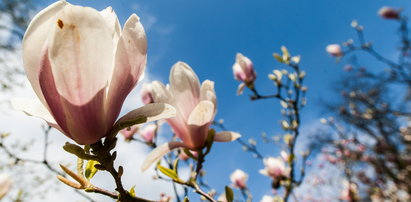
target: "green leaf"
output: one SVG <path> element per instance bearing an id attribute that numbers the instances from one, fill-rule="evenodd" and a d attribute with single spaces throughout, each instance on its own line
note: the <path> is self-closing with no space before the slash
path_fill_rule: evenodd
<path id="1" fill-rule="evenodd" d="M 189 202 L 189 200 L 187 196 L 186 196 L 183 201 L 184 202 Z"/>
<path id="2" fill-rule="evenodd" d="M 136 197 L 135 190 L 135 185 L 132 187 L 131 188 L 129 192 L 132 197 Z"/>
<path id="3" fill-rule="evenodd" d="M 93 160 L 89 160 L 87 163 L 85 173 L 85 177 L 89 180 L 95 175 L 98 170 L 95 166 L 95 165 L 99 163 L 98 162 Z"/>
<path id="4" fill-rule="evenodd" d="M 157 166 L 157 167 L 161 173 L 162 173 L 167 176 L 176 181 L 180 181 L 180 180 L 177 174 L 174 170 L 164 167 L 160 165 Z"/>
<path id="5" fill-rule="evenodd" d="M 231 188 L 227 186 L 225 186 L 225 193 L 227 201 L 228 202 L 233 202 L 234 198 L 234 194 Z"/>
<path id="6" fill-rule="evenodd" d="M 66 142 L 64 146 L 63 147 L 64 150 L 75 155 L 79 158 L 86 160 L 97 160 L 97 157 L 89 154 L 85 153 L 84 149 L 77 145 Z"/>

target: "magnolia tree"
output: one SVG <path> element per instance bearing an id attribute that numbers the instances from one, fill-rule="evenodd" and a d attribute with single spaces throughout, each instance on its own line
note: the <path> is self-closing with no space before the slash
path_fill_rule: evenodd
<path id="1" fill-rule="evenodd" d="M 58 1 L 43 9 L 33 17 L 22 39 L 22 50 L 25 73 L 38 99 L 34 100 L 16 98 L 11 101 L 14 108 L 46 121 L 49 127 L 45 127 L 44 158 L 40 160 L 26 159 L 14 154 L 1 137 L 0 145 L 7 157 L 15 162 L 8 169 L 16 167 L 19 162 L 37 164 L 45 167 L 50 174 L 56 176 L 62 186 L 68 186 L 86 200 L 95 201 L 88 193 L 100 194 L 117 201 L 193 201 L 204 200 L 213 202 L 220 201 L 257 201 L 248 187 L 248 173 L 255 171 L 235 169 L 227 178 L 232 182 L 222 190 L 217 190 L 206 183 L 204 165 L 214 161 L 206 161 L 208 155 L 213 152 L 213 143 L 236 141 L 248 152 L 261 161 L 261 168 L 258 172 L 270 179 L 267 190 L 272 190 L 272 194 L 261 197 L 263 202 L 304 200 L 296 190 L 307 182 L 305 174 L 316 177 L 317 172 L 306 172 L 313 159 L 310 150 L 317 151 L 321 149 L 328 166 L 341 168 L 347 179 L 338 181 L 343 189 L 334 189 L 336 197 L 327 199 L 348 201 L 393 199 L 409 201 L 410 186 L 409 127 L 406 119 L 409 114 L 405 105 L 409 98 L 387 99 L 388 94 L 407 91 L 409 87 L 408 36 L 407 19 L 401 15 L 400 10 L 384 8 L 379 12 L 382 17 L 399 21 L 402 41 L 401 52 L 398 62 L 387 59 L 374 50 L 372 45 L 365 40 L 362 27 L 353 21 L 353 26 L 359 36 L 359 46 L 351 41 L 345 42 L 346 50 L 337 44 L 328 46 L 326 50 L 339 60 L 358 51 L 365 51 L 390 68 L 383 73 L 368 71 L 364 68 L 356 68 L 354 63 L 346 67 L 349 76 L 341 81 L 344 89 L 342 103 L 333 102 L 329 105 L 333 112 L 338 111 L 335 119 L 321 120 L 332 128 L 325 131 L 329 138 L 322 138 L 321 145 L 313 144 L 313 148 L 297 152 L 296 148 L 306 131 L 301 131 L 302 118 L 301 113 L 306 104 L 306 94 L 308 89 L 304 84 L 306 73 L 300 67 L 300 55 L 293 55 L 283 46 L 280 53 L 274 53 L 273 58 L 283 67 L 268 74 L 268 79 L 273 83 L 271 93 L 264 94 L 258 87 L 257 73 L 250 58 L 238 52 L 232 67 L 234 78 L 240 82 L 237 94 L 250 93 L 250 101 L 271 100 L 281 107 L 281 118 L 279 122 L 283 132 L 280 137 L 261 136 L 262 141 L 283 149 L 278 153 L 262 153 L 255 140 L 244 141 L 234 129 L 228 130 L 222 121 L 214 121 L 218 107 L 214 82 L 209 80 L 201 82 L 192 68 L 184 62 L 177 62 L 170 69 L 169 84 L 154 81 L 142 85 L 141 96 L 144 106 L 128 112 L 119 118 L 120 111 L 126 98 L 143 77 L 147 59 L 147 41 L 144 28 L 136 14 L 132 14 L 122 27 L 113 9 L 109 7 L 101 11 L 88 7 L 73 5 L 65 1 Z M 117 160 L 118 141 L 138 142 L 152 148 L 138 172 L 154 171 L 155 175 L 153 179 L 168 182 L 173 187 L 174 195 L 162 195 L 157 198 L 144 198 L 136 194 L 138 187 L 126 187 L 123 182 L 124 167 Z M 48 133 L 55 129 L 67 137 L 68 142 L 61 148 L 76 157 L 75 167 L 62 163 L 57 167 L 47 160 Z M 97 172 L 107 172 L 116 188 L 112 190 L 94 182 Z M 13 185 L 12 176 L 0 175 L 0 198 L 4 197 Z M 172 129 L 162 134 L 170 141 L 159 145 L 159 133 L 165 123 Z M 406 88 L 399 90 L 392 90 L 394 84 L 401 84 Z M 180 174 L 183 167 L 189 170 L 188 175 Z M 13 200 L 20 201 L 24 199 L 19 193 Z M 196 197 L 188 191 L 196 192 Z M 242 196 L 237 198 L 236 192 Z"/>
<path id="2" fill-rule="evenodd" d="M 324 159 L 344 172 L 345 184 L 341 192 L 340 199 L 351 201 L 409 201 L 411 190 L 411 161 L 410 151 L 411 145 L 409 119 L 410 114 L 409 107 L 409 91 L 411 82 L 410 44 L 408 20 L 398 8 L 382 7 L 377 14 L 384 20 L 389 20 L 397 23 L 399 36 L 398 59 L 392 59 L 381 54 L 374 48 L 373 44 L 367 41 L 364 32 L 364 27 L 354 20 L 351 25 L 357 34 L 357 40 L 351 39 L 341 45 L 337 44 L 328 45 L 326 49 L 329 54 L 346 63 L 344 68 L 346 74 L 336 85 L 336 91 L 340 93 L 338 102 L 330 101 L 325 105 L 334 116 L 327 119 L 321 119 L 322 123 L 329 126 L 329 130 L 324 131 L 317 137 L 320 141 Z M 367 53 L 380 63 L 372 66 L 359 66 L 355 60 L 345 59 L 355 55 L 361 51 Z"/>

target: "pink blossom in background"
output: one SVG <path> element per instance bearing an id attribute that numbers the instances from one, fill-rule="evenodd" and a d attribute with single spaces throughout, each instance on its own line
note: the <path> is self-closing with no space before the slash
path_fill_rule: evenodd
<path id="1" fill-rule="evenodd" d="M 149 125 L 145 125 L 139 132 L 139 133 L 144 140 L 145 142 L 149 143 L 153 142 L 153 140 L 156 134 L 157 126 L 154 124 L 147 124 Z"/>
<path id="2" fill-rule="evenodd" d="M 201 85 L 197 76 L 187 64 L 182 62 L 177 62 L 172 68 L 170 72 L 170 84 L 168 89 L 165 85 L 158 81 L 154 81 L 151 85 L 153 98 L 156 103 L 167 103 L 173 105 L 177 110 L 177 116 L 167 120 L 176 134 L 183 142 L 187 147 L 193 150 L 200 148 L 204 145 L 208 132 L 208 130 L 214 118 L 216 110 L 216 96 L 214 90 L 214 82 L 208 80 L 204 81 Z"/>
<path id="3" fill-rule="evenodd" d="M 246 84 L 252 84 L 256 78 L 257 76 L 255 71 L 253 65 L 252 61 L 247 57 L 246 57 L 240 53 L 237 53 L 235 62 L 232 68 L 233 68 L 233 72 L 234 76 L 235 79 L 243 82 Z"/>
<path id="4" fill-rule="evenodd" d="M 382 18 L 389 19 L 399 19 L 400 15 L 400 11 L 396 9 L 389 7 L 385 6 L 383 7 L 378 11 L 378 15 L 382 17 Z"/>
<path id="5" fill-rule="evenodd" d="M 186 161 L 187 160 L 190 158 L 184 151 L 184 149 L 180 149 L 180 152 L 178 156 L 180 160 Z M 193 151 L 189 150 L 190 153 L 195 157 L 199 156 L 197 155 L 199 154 L 195 151 Z"/>
<path id="6" fill-rule="evenodd" d="M 268 176 L 272 178 L 277 178 L 283 176 L 288 176 L 289 170 L 285 165 L 284 161 L 280 158 L 268 157 L 270 158 L 265 158 L 264 161 L 265 168 L 261 170 L 260 171 L 261 174 Z"/>
<path id="7" fill-rule="evenodd" d="M 230 176 L 230 180 L 233 186 L 240 189 L 243 189 L 247 187 L 246 183 L 248 179 L 248 175 L 243 171 L 239 169 L 236 169 Z"/>
<path id="8" fill-rule="evenodd" d="M 214 89 L 214 82 L 207 80 L 201 84 L 197 76 L 189 65 L 183 62 L 177 62 L 171 69 L 169 79 L 170 83 L 167 87 L 162 83 L 158 81 L 151 82 L 152 93 L 155 103 L 166 103 L 175 107 L 177 111 L 176 117 L 167 119 L 167 121 L 176 135 L 180 138 L 182 142 L 176 141 L 166 143 L 158 147 L 149 154 L 142 166 L 142 170 L 146 170 L 149 166 L 171 150 L 182 147 L 192 150 L 202 149 L 205 145 L 211 123 L 213 122 L 216 111 L 216 95 Z M 221 142 L 227 142 L 232 141 L 240 137 L 238 133 L 227 131 L 222 131 L 214 135 L 214 141 Z"/>
<path id="9" fill-rule="evenodd" d="M 125 139 L 129 141 L 129 140 L 133 139 L 134 134 L 137 133 L 140 128 L 140 126 L 138 125 L 133 125 L 133 126 L 126 128 L 120 131 L 120 132 L 123 136 Z"/>
<path id="10" fill-rule="evenodd" d="M 141 97 L 143 103 L 146 104 L 154 103 L 153 97 L 152 93 L 151 84 L 144 83 L 143 85 L 140 93 Z"/>
<path id="11" fill-rule="evenodd" d="M 326 51 L 332 56 L 336 57 L 340 57 L 344 54 L 343 53 L 341 49 L 341 46 L 338 44 L 331 44 L 326 47 Z"/>

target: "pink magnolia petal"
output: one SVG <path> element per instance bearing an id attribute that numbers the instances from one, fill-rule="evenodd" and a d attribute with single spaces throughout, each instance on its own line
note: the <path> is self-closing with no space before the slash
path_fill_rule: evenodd
<path id="1" fill-rule="evenodd" d="M 56 23 L 52 25 L 51 37 L 49 37 L 49 56 L 52 68 L 52 74 L 56 82 L 56 86 L 57 92 L 69 102 L 75 105 L 82 105 L 92 100 L 98 92 L 107 87 L 109 76 L 113 70 L 113 46 L 111 32 L 105 20 L 99 12 L 91 8 L 71 5 L 67 5 L 56 16 Z M 100 105 L 99 110 L 103 109 L 103 105 Z"/>
<path id="2" fill-rule="evenodd" d="M 62 131 L 60 127 L 59 127 L 54 119 L 48 110 L 39 100 L 35 99 L 17 99 L 17 98 L 11 100 L 12 107 L 15 109 L 23 112 L 30 116 L 32 116 L 40 118 L 44 120 L 51 126 L 61 131 Z"/>
<path id="3" fill-rule="evenodd" d="M 44 54 L 43 50 L 46 45 L 49 34 L 52 29 L 51 28 L 56 22 L 54 19 L 54 15 L 63 9 L 68 3 L 64 1 L 57 1 L 41 11 L 35 16 L 28 27 L 23 39 L 23 60 L 26 74 L 35 92 L 41 101 L 42 103 L 46 103 L 42 92 L 41 91 L 39 81 L 40 64 Z"/>
<path id="4" fill-rule="evenodd" d="M 236 95 L 238 96 L 243 94 L 244 89 L 246 86 L 247 85 L 243 82 L 241 83 L 240 83 L 237 89 L 237 91 Z"/>
<path id="5" fill-rule="evenodd" d="M 199 101 L 200 95 L 200 84 L 199 80 L 197 76 L 193 71 L 190 66 L 183 62 L 177 62 L 172 68 L 170 74 L 170 93 L 176 98 L 174 99 L 179 101 L 175 103 L 175 105 L 181 113 L 184 119 L 187 120 L 192 111 Z"/>
<path id="6" fill-rule="evenodd" d="M 268 171 L 265 169 L 261 169 L 260 168 L 259 173 L 266 176 L 269 176 Z"/>
<path id="7" fill-rule="evenodd" d="M 99 140 L 107 134 L 113 123 L 107 123 L 104 112 L 101 108 L 103 104 L 105 92 L 104 89 L 100 90 L 90 101 L 81 105 L 77 105 L 70 102 L 58 93 L 55 80 L 53 76 L 51 66 L 47 55 L 45 55 L 41 64 L 41 69 L 39 77 L 41 90 L 44 94 L 50 112 L 66 136 L 67 136 L 75 141 L 79 144 L 93 144 Z"/>
<path id="8" fill-rule="evenodd" d="M 202 84 L 201 87 L 200 91 L 201 91 L 200 99 L 202 100 L 206 100 L 210 101 L 214 104 L 214 108 L 218 107 L 217 106 L 217 104 L 216 95 L 214 89 L 214 82 L 209 80 L 205 80 Z"/>
<path id="9" fill-rule="evenodd" d="M 189 125 L 202 126 L 208 124 L 214 117 L 214 105 L 212 102 L 208 101 L 201 101 L 195 107 L 188 118 L 187 123 Z"/>
<path id="10" fill-rule="evenodd" d="M 127 96 L 138 82 L 139 78 L 143 73 L 146 65 L 147 51 L 147 42 L 145 32 L 139 20 L 139 17 L 134 14 L 127 20 L 121 36 L 118 42 L 117 47 L 115 61 L 115 67 L 110 80 L 108 99 L 109 99 L 105 108 L 109 111 L 109 117 L 117 117 L 120 112 L 122 104 Z"/>
<path id="11" fill-rule="evenodd" d="M 107 24 L 111 32 L 113 41 L 113 47 L 117 47 L 117 43 L 121 35 L 121 27 L 117 16 L 112 7 L 107 7 L 107 8 L 101 11 L 100 12 Z"/>
<path id="12" fill-rule="evenodd" d="M 174 101 L 165 85 L 158 81 L 155 81 L 151 83 L 151 90 L 154 101 L 154 102 L 161 103 L 165 103 L 172 104 L 173 106 Z"/>
<path id="13" fill-rule="evenodd" d="M 217 133 L 214 137 L 214 141 L 219 142 L 229 142 L 234 141 L 241 137 L 242 136 L 238 133 L 230 131 L 224 131 Z"/>
<path id="14" fill-rule="evenodd" d="M 209 101 L 201 101 L 193 110 L 189 117 L 188 122 L 187 122 L 190 135 L 186 136 L 179 137 L 191 148 L 189 149 L 194 149 L 201 148 L 204 144 L 208 134 L 208 130 L 214 117 L 214 104 Z"/>
<path id="15" fill-rule="evenodd" d="M 141 168 L 143 172 L 147 170 L 152 164 L 158 161 L 162 157 L 166 154 L 170 152 L 172 150 L 181 147 L 186 147 L 184 143 L 180 142 L 168 142 L 157 147 L 157 148 L 150 152 L 150 154 L 148 155 L 143 163 Z"/>

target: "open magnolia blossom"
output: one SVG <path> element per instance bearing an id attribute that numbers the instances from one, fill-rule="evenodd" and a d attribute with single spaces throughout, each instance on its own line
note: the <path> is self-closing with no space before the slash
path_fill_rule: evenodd
<path id="1" fill-rule="evenodd" d="M 7 175 L 1 174 L 0 177 L 0 200 L 7 194 L 11 187 L 12 183 L 12 181 Z"/>
<path id="2" fill-rule="evenodd" d="M 207 80 L 200 85 L 199 79 L 192 69 L 186 63 L 178 62 L 172 67 L 169 79 L 171 84 L 167 87 L 159 81 L 154 81 L 151 85 L 153 98 L 155 103 L 166 103 L 175 107 L 177 111 L 177 116 L 166 120 L 171 126 L 176 135 L 183 141 L 181 142 L 169 142 L 158 147 L 149 154 L 142 166 L 142 169 L 145 170 L 154 162 L 173 149 L 181 147 L 193 150 L 198 150 L 204 148 L 210 125 L 214 119 L 216 111 L 216 96 L 214 90 L 214 82 Z M 240 137 L 238 133 L 227 131 L 223 131 L 214 135 L 214 141 L 223 142 L 233 141 Z"/>
<path id="3" fill-rule="evenodd" d="M 268 157 L 270 158 L 266 158 L 262 161 L 264 161 L 265 168 L 259 171 L 261 175 L 262 174 L 268 176 L 274 179 L 275 178 L 286 176 L 288 176 L 289 172 L 289 168 L 287 168 L 283 160 L 280 158 Z"/>
<path id="4" fill-rule="evenodd" d="M 92 144 L 115 131 L 134 124 L 174 116 L 175 110 L 170 105 L 156 104 L 147 105 L 128 114 L 115 123 L 125 99 L 130 92 L 141 78 L 145 70 L 147 53 L 147 44 L 145 32 L 138 16 L 134 14 L 129 17 L 122 30 L 115 12 L 109 7 L 99 12 L 92 8 L 72 5 L 64 1 L 58 1 L 38 13 L 30 23 L 23 39 L 23 58 L 25 70 L 32 87 L 40 100 L 14 100 L 13 104 L 15 108 L 23 111 L 28 114 L 42 118 L 54 127 L 79 144 Z"/>
<path id="5" fill-rule="evenodd" d="M 234 77 L 237 81 L 238 80 L 243 82 L 239 85 L 237 92 L 238 95 L 242 94 L 243 90 L 246 85 L 252 85 L 255 80 L 257 76 L 255 71 L 253 65 L 252 61 L 247 57 L 241 54 L 242 53 L 237 53 L 235 62 L 232 67 L 233 71 Z"/>
<path id="6" fill-rule="evenodd" d="M 243 189 L 247 187 L 246 184 L 246 183 L 248 179 L 248 175 L 243 171 L 239 169 L 236 169 L 230 176 L 230 180 L 234 187 L 236 187 L 240 189 Z"/>

